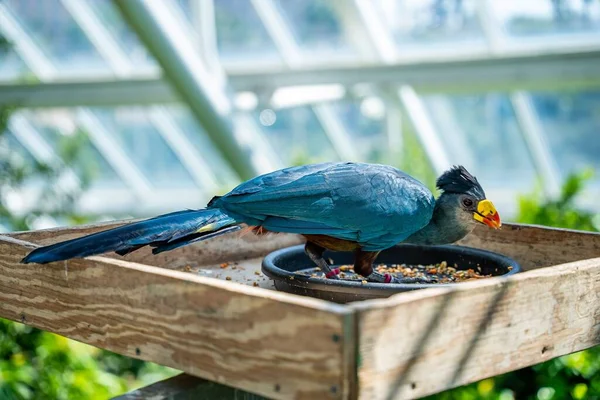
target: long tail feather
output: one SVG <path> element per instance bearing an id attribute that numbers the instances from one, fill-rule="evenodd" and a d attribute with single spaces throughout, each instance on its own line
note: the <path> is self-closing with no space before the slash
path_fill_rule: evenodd
<path id="1" fill-rule="evenodd" d="M 35 249 L 22 260 L 23 263 L 45 263 L 95 255 L 113 251 L 122 256 L 147 245 L 154 247 L 155 253 L 170 250 L 200 240 L 205 240 L 209 234 L 224 231 L 229 227 L 237 225 L 237 222 L 219 209 L 201 209 L 180 211 L 126 225 L 74 239 Z"/>
<path id="2" fill-rule="evenodd" d="M 190 235 L 176 241 L 171 241 L 166 244 L 155 247 L 152 251 L 153 254 L 158 254 L 165 251 L 170 251 L 175 249 L 181 247 L 197 242 L 206 240 L 229 233 L 240 230 L 242 226 L 236 225 L 232 226 L 229 226 L 216 231 L 212 232 Z"/>

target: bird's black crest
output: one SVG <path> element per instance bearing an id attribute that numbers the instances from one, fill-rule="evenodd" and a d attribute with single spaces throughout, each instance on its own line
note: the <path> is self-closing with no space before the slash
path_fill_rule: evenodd
<path id="1" fill-rule="evenodd" d="M 442 174 L 437 180 L 436 184 L 439 189 L 447 193 L 470 194 L 482 199 L 485 198 L 485 193 L 475 176 L 471 175 L 463 166 L 453 166 L 452 168 Z"/>

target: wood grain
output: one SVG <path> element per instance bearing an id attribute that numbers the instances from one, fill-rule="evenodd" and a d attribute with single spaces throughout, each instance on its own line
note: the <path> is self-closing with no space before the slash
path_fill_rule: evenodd
<path id="1" fill-rule="evenodd" d="M 504 224 L 501 229 L 497 230 L 490 229 L 484 226 L 479 226 L 469 235 L 457 244 L 485 249 L 509 256 L 519 262 L 524 269 L 528 270 L 592 258 L 600 257 L 600 233 L 596 233 L 518 224 Z"/>
<path id="2" fill-rule="evenodd" d="M 270 291 L 166 269 L 99 257 L 40 265 L 19 263 L 32 245 L 12 238 L 2 237 L 0 241 L 0 316 L 122 354 L 176 368 L 191 374 L 272 398 L 300 399 L 347 398 L 349 391 L 347 367 L 355 357 L 347 351 L 354 348 L 353 316 L 349 309 L 322 301 Z"/>
<path id="3" fill-rule="evenodd" d="M 0 315 L 117 352 L 181 369 L 191 374 L 273 398 L 330 398 L 401 399 L 418 397 L 516 369 L 600 343 L 600 258 L 600 234 L 509 224 L 498 232 L 481 226 L 458 244 L 491 250 L 514 258 L 528 271 L 508 279 L 490 279 L 463 284 L 457 289 L 431 289 L 399 294 L 388 299 L 342 306 L 239 285 L 232 282 L 249 283 L 261 257 L 274 249 L 303 242 L 297 235 L 255 236 L 225 236 L 154 257 L 146 250 L 132 254 L 126 259 L 188 272 L 177 272 L 104 257 L 97 257 L 42 266 L 17 263 L 27 252 L 27 244 L 8 237 L 0 241 Z M 118 224 L 18 233 L 13 237 L 48 244 L 104 229 Z M 244 271 L 221 270 L 218 263 L 237 261 Z M 233 281 L 219 281 L 204 276 L 230 277 Z M 359 366 L 355 365 L 356 344 L 358 340 Z M 269 282 L 259 282 L 262 287 L 272 288 Z"/>
<path id="4" fill-rule="evenodd" d="M 189 266 L 196 267 L 213 264 L 250 259 L 264 256 L 277 249 L 302 243 L 305 241 L 301 236 L 288 234 L 271 234 L 259 236 L 249 233 L 233 233 L 202 242 L 190 245 L 171 251 L 153 255 L 150 248 L 143 248 L 124 257 L 119 256 L 113 253 L 104 255 L 104 257 L 135 262 L 172 269 L 179 269 Z M 132 220 L 64 228 L 56 228 L 43 230 L 12 233 L 8 236 L 40 245 L 47 245 L 120 226 L 138 220 Z"/>
<path id="5" fill-rule="evenodd" d="M 600 258 L 596 258 L 518 274 L 508 279 L 496 278 L 464 283 L 457 289 L 431 289 L 406 293 L 387 299 L 358 303 L 353 306 L 358 313 L 359 358 L 358 387 L 360 399 L 399 399 L 416 398 L 541 362 L 562 355 L 600 344 Z"/>

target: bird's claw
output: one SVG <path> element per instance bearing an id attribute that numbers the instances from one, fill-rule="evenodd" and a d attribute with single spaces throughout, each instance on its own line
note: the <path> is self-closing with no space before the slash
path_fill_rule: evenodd
<path id="1" fill-rule="evenodd" d="M 331 269 L 329 272 L 325 273 L 325 277 L 328 279 L 339 279 L 339 277 L 337 275 L 341 272 L 339 268 L 334 268 L 336 269 Z"/>

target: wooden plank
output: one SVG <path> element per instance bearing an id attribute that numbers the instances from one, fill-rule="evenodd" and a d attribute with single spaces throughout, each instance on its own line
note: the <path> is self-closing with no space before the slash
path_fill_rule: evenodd
<path id="1" fill-rule="evenodd" d="M 251 286 L 255 286 L 271 290 L 275 290 L 274 281 L 262 273 L 261 266 L 263 257 L 243 261 L 204 265 L 196 267 L 187 266 L 178 270 L 197 275 L 235 282 Z"/>
<path id="2" fill-rule="evenodd" d="M 600 256 L 600 235 L 581 232 L 522 225 L 506 224 L 501 230 L 495 231 L 484 227 L 478 228 L 470 235 L 458 244 L 482 248 L 508 255 L 519 261 L 525 269 L 530 270 L 555 264 L 590 258 Z M 215 272 L 214 276 L 222 279 L 228 277 L 237 282 L 249 284 L 248 278 L 253 274 L 254 269 L 258 270 L 260 257 L 276 248 L 301 242 L 300 237 L 293 235 L 282 235 L 259 237 L 249 235 L 241 238 L 233 236 L 226 236 L 171 252 L 156 257 L 149 255 L 147 251 L 134 253 L 127 259 L 191 272 L 189 279 L 194 280 L 208 271 Z M 117 224 L 105 224 L 92 226 L 64 229 L 17 233 L 15 237 L 45 244 L 67 239 L 110 227 Z M 472 295 L 479 300 L 475 308 L 480 314 L 482 305 L 499 289 L 495 280 L 464 284 L 460 291 L 473 290 Z M 454 295 L 433 293 L 446 293 L 446 290 L 429 290 L 398 295 L 388 301 L 398 301 L 402 299 L 401 304 L 416 301 L 416 307 L 424 307 L 424 314 L 431 313 L 430 305 L 421 305 L 422 297 L 449 296 L 454 300 Z M 356 377 L 353 368 L 353 348 L 344 347 L 342 352 L 344 375 L 342 393 L 352 395 L 352 391 L 355 386 L 352 379 Z M 231 270 L 220 271 L 218 268 L 221 261 L 241 260 L 245 255 L 258 258 L 238 262 L 247 270 L 242 273 L 231 274 Z M 444 389 L 474 380 L 483 378 L 485 374 L 472 374 L 473 376 L 461 372 L 455 381 L 446 385 L 438 385 L 436 391 Z M 345 319 L 344 336 L 350 339 L 360 327 L 361 333 L 364 326 L 363 322 L 371 320 L 362 318 L 368 314 L 361 313 L 361 324 L 353 330 L 351 320 Z M 416 386 L 405 393 L 407 396 L 431 393 L 433 389 L 425 387 L 423 392 L 418 382 L 414 380 Z M 370 346 L 374 333 L 370 332 L 370 339 L 361 338 L 362 351 Z M 479 314 L 473 314 L 466 327 L 461 328 L 467 332 L 474 327 L 468 324 Z M 414 343 L 415 338 L 422 336 L 411 331 L 404 334 L 412 335 L 410 343 Z M 103 262 L 112 265 L 112 261 L 102 258 L 93 258 L 94 262 Z M 512 369 L 529 364 L 529 357 L 522 365 L 518 361 Z M 377 306 L 386 309 L 393 306 L 378 302 Z M 271 288 L 270 282 L 261 282 L 259 286 Z M 362 378 L 366 377 L 364 363 L 360 370 Z M 530 272 L 509 281 L 524 279 Z M 367 387 L 361 378 L 361 392 Z M 490 372 L 487 377 L 510 369 L 504 369 L 499 372 Z M 392 374 L 401 367 L 391 366 Z M 437 319 L 430 322 L 436 326 L 441 322 Z M 518 318 L 512 314 L 501 318 Z M 539 271 L 545 277 L 549 270 Z M 486 293 L 480 293 L 474 290 L 490 290 Z M 524 300 L 536 300 L 534 295 Z M 422 325 L 416 324 L 414 329 L 421 329 Z M 510 332 L 514 334 L 521 338 L 520 332 Z M 424 343 L 431 339 L 426 334 Z M 364 307 L 369 307 L 374 303 L 368 302 Z M 73 265 L 73 261 L 69 261 L 69 268 Z M 370 310 L 377 314 L 379 310 Z M 372 322 L 375 331 L 376 322 Z M 557 352 L 553 356 L 565 353 Z M 384 384 L 381 390 L 387 390 Z M 433 363 L 425 368 L 432 368 Z M 501 290 L 503 298 L 505 289 Z M 548 357 L 534 361 L 539 362 Z M 411 377 L 407 373 L 402 376 Z M 550 354 L 546 348 L 545 354 Z M 409 362 L 415 364 L 415 359 Z M 441 332 L 438 327 L 434 330 Z M 397 333 L 404 332 L 398 329 Z M 410 310 L 412 306 L 406 305 Z M 481 368 L 482 371 L 490 369 Z"/>
<path id="3" fill-rule="evenodd" d="M 224 280 L 230 280 L 252 286 L 275 290 L 273 281 L 261 273 L 261 263 L 264 256 L 273 250 L 302 243 L 303 239 L 299 236 L 286 234 L 257 236 L 252 234 L 240 235 L 232 234 L 188 246 L 169 252 L 153 255 L 150 248 L 142 249 L 124 257 L 113 254 L 107 254 L 102 257 L 141 263 Z M 10 233 L 7 236 L 41 245 L 46 245 L 74 238 L 123 225 L 132 221 L 121 221 L 82 226 Z M 228 263 L 227 268 L 221 268 L 222 263 Z"/>
<path id="4" fill-rule="evenodd" d="M 233 233 L 171 251 L 152 256 L 150 248 L 141 249 L 124 257 L 113 254 L 103 255 L 106 257 L 174 269 L 181 269 L 188 266 L 195 267 L 226 262 L 262 257 L 277 249 L 302 243 L 304 240 L 301 236 L 288 234 L 273 234 L 258 236 L 251 233 Z M 131 220 L 64 228 L 55 228 L 43 230 L 12 233 L 7 235 L 18 239 L 41 245 L 47 245 L 120 226 L 135 221 Z"/>
<path id="5" fill-rule="evenodd" d="M 399 399 L 416 398 L 541 362 L 562 355 L 585 349 L 600 343 L 600 257 L 518 274 L 508 279 L 494 278 L 476 282 L 466 282 L 456 289 L 434 289 L 410 292 L 382 300 L 364 302 L 353 305 L 358 313 L 359 351 L 358 387 L 360 399 Z"/>
<path id="6" fill-rule="evenodd" d="M 596 233 L 518 224 L 504 224 L 500 230 L 493 230 L 483 226 L 479 226 L 469 235 L 457 244 L 485 249 L 506 255 L 518 261 L 524 269 L 528 270 L 592 258 L 600 257 L 600 233 Z"/>
<path id="7" fill-rule="evenodd" d="M 234 388 L 212 382 L 186 374 L 181 374 L 176 376 L 153 384 L 114 398 L 112 400 L 180 400 L 203 399 L 236 400 L 265 400 L 264 397 L 256 395 Z"/>
<path id="8" fill-rule="evenodd" d="M 318 398 L 347 398 L 350 392 L 349 371 L 355 356 L 347 350 L 356 348 L 351 311 L 347 308 L 315 299 L 300 297 L 160 268 L 99 257 L 40 265 L 19 263 L 33 245 L 4 236 L 0 241 L 0 316 L 122 354 L 172 367 L 190 374 L 273 398 L 313 399 Z"/>

